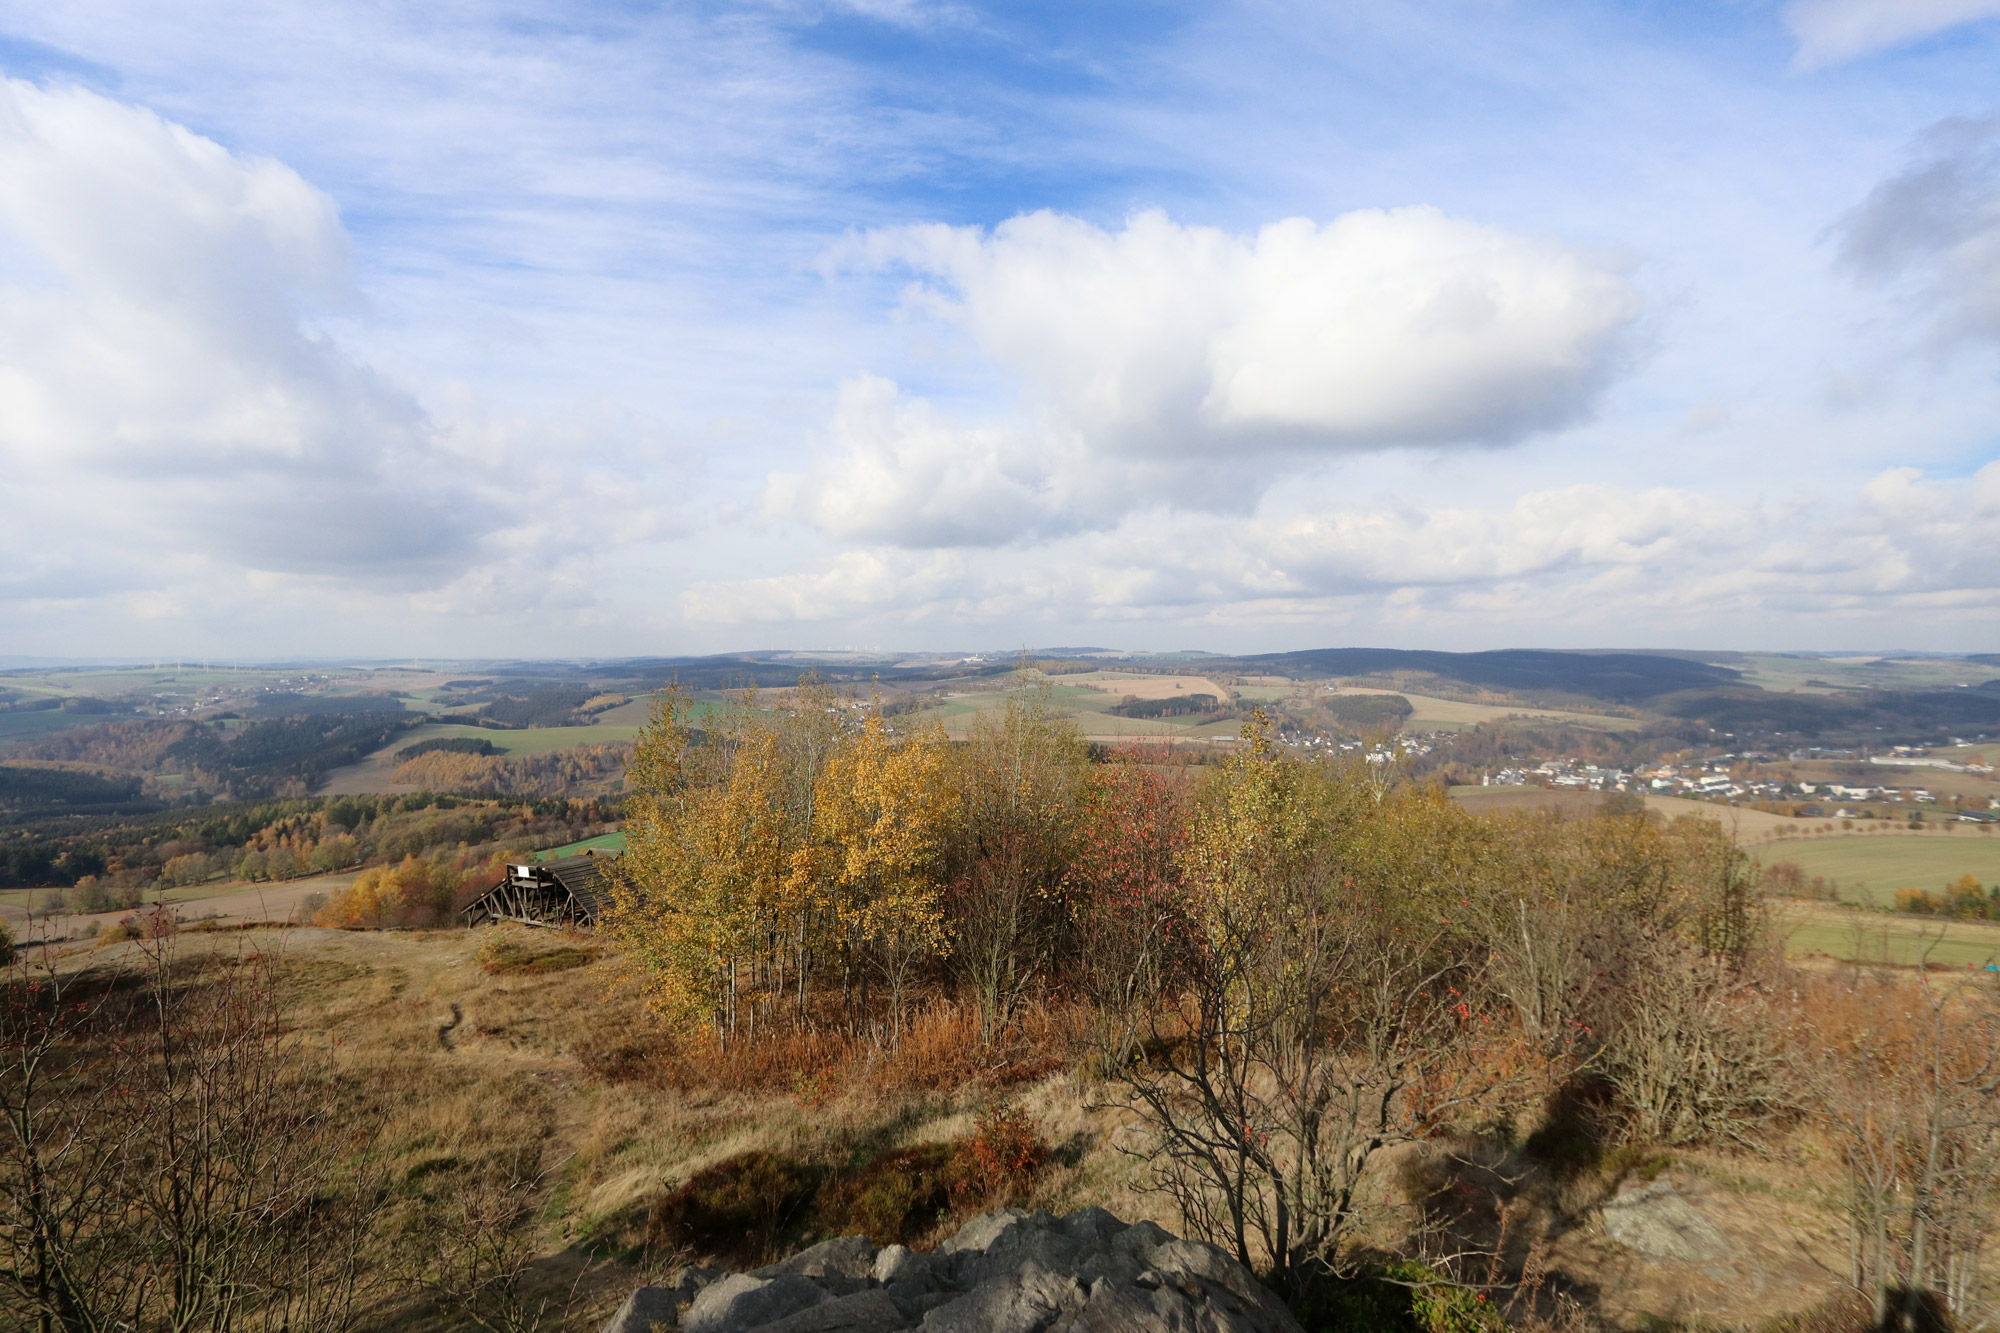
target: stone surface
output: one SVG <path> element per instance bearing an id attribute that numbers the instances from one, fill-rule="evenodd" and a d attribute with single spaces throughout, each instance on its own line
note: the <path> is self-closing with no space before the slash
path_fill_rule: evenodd
<path id="1" fill-rule="evenodd" d="M 1226 1252 L 1209 1245 L 1175 1238 L 1151 1222 L 1127 1225 L 1101 1208 L 1087 1208 L 1063 1217 L 1007 1209 L 974 1218 L 930 1255 L 894 1245 L 878 1250 L 862 1236 L 827 1241 L 750 1273 L 717 1277 L 706 1270 L 687 1270 L 674 1288 L 641 1288 L 606 1328 L 606 1333 L 647 1333 L 649 1322 L 667 1322 L 683 1302 L 679 1326 L 689 1333 L 933 1333 L 1300 1333 L 1289 1311 Z"/>
<path id="2" fill-rule="evenodd" d="M 1618 1244 L 1647 1256 L 1698 1264 L 1715 1262 L 1729 1255 L 1730 1245 L 1719 1229 L 1665 1179 L 1624 1191 L 1602 1206 L 1602 1222 L 1606 1235 Z"/>
<path id="3" fill-rule="evenodd" d="M 704 1287 L 681 1317 L 681 1327 L 689 1333 L 740 1333 L 744 1330 L 762 1328 L 796 1312 L 833 1299 L 831 1295 L 807 1277 L 793 1273 L 781 1273 L 774 1277 L 762 1278 L 747 1274 L 732 1274 Z"/>
<path id="4" fill-rule="evenodd" d="M 678 1313 L 680 1301 L 679 1294 L 673 1287 L 647 1286 L 634 1291 L 605 1326 L 604 1333 L 650 1333 L 655 1323 L 672 1326 Z"/>

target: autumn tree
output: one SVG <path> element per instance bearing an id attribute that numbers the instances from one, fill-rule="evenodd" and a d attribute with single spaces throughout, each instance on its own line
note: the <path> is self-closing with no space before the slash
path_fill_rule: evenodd
<path id="1" fill-rule="evenodd" d="M 955 778 L 960 798 L 955 824 L 950 899 L 953 960 L 962 984 L 978 1009 L 983 1039 L 990 1042 L 1025 997 L 1058 964 L 1071 915 L 1065 897 L 1091 777 L 1088 749 L 1074 721 L 1055 706 L 1048 686 L 1023 673 L 1001 707 L 976 719 L 957 755 Z"/>
<path id="2" fill-rule="evenodd" d="M 1124 1068 L 1153 1007 L 1185 976 L 1193 941 L 1184 895 L 1183 856 L 1186 846 L 1186 786 L 1136 763 L 1120 762 L 1102 765 L 1091 776 L 1070 871 L 1069 898 L 1076 941 L 1075 968 L 1080 988 L 1100 1014 L 1106 1068 Z"/>
<path id="3" fill-rule="evenodd" d="M 802 893 L 827 892 L 847 956 L 878 971 L 890 990 L 893 1039 L 900 1037 L 911 981 L 920 961 L 948 950 L 939 874 L 947 829 L 956 805 L 949 779 L 946 736 L 935 724 L 902 735 L 877 711 L 871 711 L 857 732 L 833 750 L 821 774 L 812 817 L 813 845 L 794 859 L 793 881 Z"/>

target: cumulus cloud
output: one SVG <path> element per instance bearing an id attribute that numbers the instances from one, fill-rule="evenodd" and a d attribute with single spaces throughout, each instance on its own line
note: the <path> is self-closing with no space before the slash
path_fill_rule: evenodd
<path id="1" fill-rule="evenodd" d="M 1109 524 L 1129 510 L 1164 501 L 1195 509 L 1244 509 L 1283 467 L 1325 453 L 1400 446 L 1504 443 L 1584 419 L 1617 366 L 1640 302 L 1619 264 L 1604 256 L 1450 217 L 1428 207 L 1350 213 L 1322 226 L 1301 218 L 1275 223 L 1247 238 L 1142 212 L 1115 232 L 1047 211 L 1015 218 L 993 230 L 932 226 L 886 229 L 856 239 L 832 256 L 832 263 L 904 269 L 918 276 L 905 304 L 959 325 L 1024 391 L 1021 416 L 1009 423 L 959 423 L 875 380 L 856 381 L 842 394 L 831 453 L 809 477 L 778 478 L 770 503 L 805 515 L 828 531 L 915 546 L 978 544 Z"/>
<path id="2" fill-rule="evenodd" d="M 353 356 L 323 329 L 323 315 L 362 309 L 349 275 L 349 243 L 331 199 L 282 163 L 238 154 L 148 111 L 83 90 L 0 80 L 0 494 L 8 499 L 8 548 L 0 600 L 16 608 L 145 593 L 174 606 L 192 589 L 224 587 L 260 606 L 391 597 L 430 613 L 508 614 L 588 604 L 596 594 L 590 566 L 608 545 L 625 550 L 677 536 L 686 525 L 661 480 L 686 473 L 681 453 L 635 413 L 584 405 L 541 421 L 493 415 L 465 388 L 432 385 L 429 404 Z"/>
<path id="3" fill-rule="evenodd" d="M 400 575 L 445 567 L 465 555 L 474 533 L 425 483 L 439 462 L 418 405 L 309 327 L 311 314 L 352 302 L 346 238 L 330 200 L 281 163 L 242 156 L 144 110 L 76 88 L 50 88 L 0 81 L 0 454 L 16 478 L 75 511 L 62 517 L 115 543 L 153 538 L 265 570 Z"/>
<path id="4" fill-rule="evenodd" d="M 1966 23 L 2000 16 L 2000 0 L 1795 0 L 1785 11 L 1785 21 L 1799 43 L 1798 62 L 1806 68 L 1830 65 L 1914 41 Z"/>
<path id="5" fill-rule="evenodd" d="M 1951 119 L 1935 127 L 1921 140 L 1913 164 L 1876 187 L 1840 226 L 1840 258 L 1856 274 L 1874 281 L 1911 280 L 1936 315 L 1933 332 L 1939 342 L 2000 337 L 2000 119 Z"/>

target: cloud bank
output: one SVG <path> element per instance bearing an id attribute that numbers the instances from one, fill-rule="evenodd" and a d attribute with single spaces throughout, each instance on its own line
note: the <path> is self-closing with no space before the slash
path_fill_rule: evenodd
<path id="1" fill-rule="evenodd" d="M 2000 518 L 2000 462 L 1962 479 L 1932 479 L 1914 467 L 1887 469 L 1844 504 L 1723 496 L 1687 488 L 1584 484 L 1534 491 L 1494 506 L 1413 506 L 1389 501 L 1193 520 L 1133 515 L 1112 532 L 1085 534 L 1025 551 L 911 550 L 883 546 L 840 552 L 816 569 L 762 578 L 699 582 L 681 596 L 690 618 L 725 625 L 804 623 L 924 627 L 1009 618 L 1055 625 L 1146 623 L 1168 618 L 1217 626 L 1261 624 L 1338 625 L 1359 615 L 1446 615 L 1461 624 L 1499 630 L 1528 616 L 1540 624 L 1589 607 L 1593 626 L 1616 624 L 1652 633 L 1693 631 L 1729 618 L 1798 613 L 1865 626 L 1886 613 L 1917 610 L 1992 617 L 2000 597 L 1988 567 L 1991 525 Z"/>
<path id="2" fill-rule="evenodd" d="M 833 425 L 835 449 L 811 474 L 775 477 L 766 504 L 838 536 L 915 547 L 984 545 L 1105 527 L 1132 510 L 1165 503 L 1194 510 L 1246 509 L 1276 475 L 1315 457 L 1397 446 L 1501 445 L 1585 419 L 1620 364 L 1641 305 L 1622 264 L 1611 258 L 1417 208 L 1351 212 L 1323 225 L 1289 218 L 1245 237 L 1141 212 L 1115 232 L 1047 211 L 1017 217 L 992 230 L 928 225 L 871 232 L 838 249 L 830 263 L 913 272 L 905 308 L 952 323 L 1020 384 L 1023 409 L 1014 421 L 964 423 L 874 377 L 845 385 Z"/>

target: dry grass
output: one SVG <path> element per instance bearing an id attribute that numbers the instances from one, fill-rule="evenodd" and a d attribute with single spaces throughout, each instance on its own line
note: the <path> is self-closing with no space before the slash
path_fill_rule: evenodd
<path id="1" fill-rule="evenodd" d="M 1129 696 L 1144 700 L 1165 699 L 1187 694 L 1206 693 L 1225 701 L 1231 697 L 1229 690 L 1206 677 L 1145 675 L 1111 672 L 1092 672 L 1059 677 L 1057 683 L 1103 691 L 1117 700 Z"/>
<path id="2" fill-rule="evenodd" d="M 1145 1192 L 1145 1143 L 1132 1118 L 1086 1077 L 1084 1015 L 1057 1005 L 1030 1010 L 1002 1045 L 982 1051 L 971 1014 L 940 1000 L 921 1009 L 896 1052 L 825 1022 L 734 1047 L 680 1046 L 663 1036 L 611 954 L 559 970 L 487 969 L 481 957 L 578 947 L 570 940 L 505 927 L 477 932 L 234 931 L 185 940 L 188 948 L 280 950 L 298 1021 L 380 1098 L 388 1118 L 380 1152 L 403 1217 L 415 1217 L 424 1196 L 499 1170 L 535 1178 L 533 1282 L 560 1307 L 576 1291 L 567 1329 L 596 1329 L 630 1287 L 675 1259 L 648 1236 L 648 1218 L 659 1200 L 703 1171 L 747 1152 L 774 1153 L 852 1181 L 873 1161 L 942 1162 L 950 1144 L 973 1134 L 978 1108 L 1002 1098 L 1026 1113 L 1050 1153 L 1019 1201 L 1059 1212 L 1088 1203 L 1179 1229 L 1162 1198 Z M 1779 1127 L 1759 1154 L 1677 1151 L 1670 1166 L 1643 1154 L 1605 1155 L 1574 1188 L 1574 1209 L 1539 1201 L 1528 1221 L 1553 1290 L 1581 1296 L 1604 1325 L 1631 1327 L 1663 1319 L 1743 1327 L 1804 1310 L 1826 1297 L 1844 1260 L 1845 1240 L 1806 1166 L 1823 1149 L 1806 1123 Z M 1628 1166 L 1641 1175 L 1656 1167 L 1731 1239 L 1731 1258 L 1705 1267 L 1648 1259 L 1610 1244 L 1584 1206 L 1611 1192 Z M 1808 977 L 1784 1003 L 1858 1021 L 1896 998 L 1878 991 L 1911 979 Z M 454 1327 L 404 1290 L 376 1296 L 372 1328 L 438 1330 Z M 1516 1145 L 1494 1159 L 1509 1171 L 1543 1170 Z M 1385 1200 L 1397 1196 L 1398 1171 L 1386 1168 L 1366 1183 Z M 1519 1116 L 1492 1141 L 1518 1145 L 1536 1125 Z M 886 1193 L 867 1204 L 886 1216 L 898 1202 Z M 102 963 L 129 943 L 78 956 Z"/>

